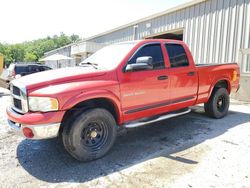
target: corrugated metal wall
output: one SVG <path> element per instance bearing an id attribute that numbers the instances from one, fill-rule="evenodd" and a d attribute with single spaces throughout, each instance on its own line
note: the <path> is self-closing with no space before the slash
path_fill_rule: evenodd
<path id="1" fill-rule="evenodd" d="M 94 42 L 107 44 L 130 40 L 133 40 L 134 38 L 141 39 L 151 35 L 168 31 L 180 28 L 184 28 L 184 40 L 190 48 L 197 63 L 219 63 L 234 62 L 238 61 L 239 49 L 246 48 L 250 48 L 250 0 L 209 0 L 178 11 L 173 13 L 158 17 L 144 22 L 138 23 L 138 36 L 134 36 L 134 26 L 132 26 L 89 40 Z M 145 27 L 147 23 L 152 23 L 150 28 Z"/>

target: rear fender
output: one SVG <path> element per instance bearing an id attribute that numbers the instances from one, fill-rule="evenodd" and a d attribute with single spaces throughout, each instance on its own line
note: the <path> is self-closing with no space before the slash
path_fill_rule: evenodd
<path id="1" fill-rule="evenodd" d="M 228 85 L 228 92 L 230 95 L 231 91 L 231 85 L 230 81 L 228 77 L 224 76 L 225 77 L 220 77 L 218 80 L 218 78 L 213 81 L 210 87 L 209 91 L 208 100 L 212 94 L 214 88 L 217 83 L 221 81 L 226 81 Z"/>

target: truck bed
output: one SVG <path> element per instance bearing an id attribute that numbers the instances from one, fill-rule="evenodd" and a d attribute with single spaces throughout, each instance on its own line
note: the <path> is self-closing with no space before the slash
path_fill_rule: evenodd
<path id="1" fill-rule="evenodd" d="M 230 63 L 216 64 L 217 63 L 208 64 L 204 63 L 200 64 L 195 64 L 196 67 L 201 67 L 214 66 L 220 66 L 227 65 L 238 64 L 236 62 L 234 63 Z"/>
<path id="2" fill-rule="evenodd" d="M 205 102 L 207 102 L 208 97 L 211 92 L 212 89 L 218 80 L 223 80 L 228 82 L 226 83 L 230 86 L 231 90 L 229 93 L 232 91 L 236 91 L 238 90 L 239 76 L 239 68 L 237 64 L 238 63 L 228 63 L 226 64 L 197 64 L 195 65 L 199 80 L 198 97 L 198 103 Z M 235 70 L 237 70 L 237 80 L 233 81 L 232 78 Z"/>

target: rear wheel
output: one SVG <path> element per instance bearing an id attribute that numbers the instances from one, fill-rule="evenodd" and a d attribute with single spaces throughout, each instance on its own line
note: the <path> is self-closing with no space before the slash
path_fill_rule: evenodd
<path id="1" fill-rule="evenodd" d="M 227 115 L 229 107 L 230 100 L 229 98 L 229 94 L 226 88 L 216 88 L 213 92 L 208 102 L 204 104 L 204 107 L 206 114 L 210 116 L 210 117 L 217 118 L 217 119 L 222 118 Z"/>
<path id="2" fill-rule="evenodd" d="M 80 114 L 77 118 L 70 121 L 64 126 L 62 137 L 65 148 L 73 157 L 80 161 L 88 161 L 92 160 L 97 159 L 103 156 L 109 151 L 113 144 L 115 140 L 116 136 L 116 122 L 114 118 L 111 113 L 104 109 L 97 108 L 95 109 L 91 109 L 84 112 Z"/>

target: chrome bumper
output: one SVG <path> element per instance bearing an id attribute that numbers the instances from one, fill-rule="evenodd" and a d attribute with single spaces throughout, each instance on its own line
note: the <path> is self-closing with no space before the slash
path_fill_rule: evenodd
<path id="1" fill-rule="evenodd" d="M 39 125 L 24 125 L 17 123 L 14 122 L 10 120 L 8 120 L 8 123 L 11 128 L 19 135 L 26 138 L 23 133 L 22 129 L 26 127 L 30 128 L 32 131 L 34 135 L 32 138 L 28 138 L 34 140 L 38 140 L 52 138 L 57 137 L 59 132 L 60 124 L 60 123 L 47 124 Z"/>

